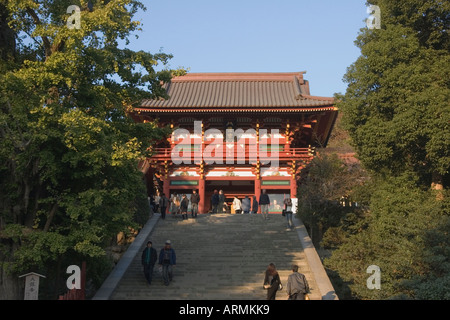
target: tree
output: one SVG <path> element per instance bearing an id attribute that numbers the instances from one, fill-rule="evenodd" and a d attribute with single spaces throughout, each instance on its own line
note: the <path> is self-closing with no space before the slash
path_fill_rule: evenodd
<path id="1" fill-rule="evenodd" d="M 349 200 L 357 200 L 352 195 L 358 187 L 364 183 L 366 176 L 363 170 L 357 165 L 353 166 L 347 165 L 340 159 L 336 153 L 328 154 L 324 152 L 316 156 L 302 173 L 298 190 L 298 212 L 299 216 L 305 224 L 316 247 L 320 247 L 320 243 L 323 235 L 329 228 L 339 226 L 343 220 L 349 221 L 356 212 L 359 216 L 361 209 L 349 206 Z M 358 223 L 356 219 L 353 223 Z"/>
<path id="2" fill-rule="evenodd" d="M 449 200 L 448 195 L 441 201 L 437 201 L 431 190 L 422 190 L 416 186 L 416 178 L 406 174 L 402 176 L 377 180 L 370 201 L 370 212 L 365 220 L 366 226 L 352 235 L 328 258 L 324 262 L 325 266 L 339 274 L 340 279 L 351 289 L 351 295 L 345 298 L 370 299 L 448 299 L 449 269 L 450 263 L 448 253 L 450 246 L 448 236 L 450 229 L 448 213 Z M 381 290 L 372 290 L 367 287 L 367 280 L 370 275 L 365 272 L 370 265 L 378 265 L 381 270 Z"/>
<path id="3" fill-rule="evenodd" d="M 394 1 L 376 0 L 367 3 L 378 5 L 381 11 L 381 29 L 362 29 L 355 44 L 361 49 L 361 56 L 349 67 L 344 79 L 349 83 L 345 96 L 341 96 L 339 106 L 343 114 L 343 120 L 363 166 L 369 170 L 371 183 L 365 186 L 365 194 L 369 195 L 367 216 L 364 221 L 366 227 L 355 230 L 343 240 L 338 248 L 324 264 L 335 272 L 351 290 L 351 297 L 362 299 L 411 298 L 420 299 L 448 299 L 449 269 L 448 244 L 449 222 L 448 197 L 450 118 L 448 104 L 450 93 L 449 84 L 450 64 L 448 28 L 449 24 L 450 6 L 448 2 L 429 0 Z M 369 275 L 365 272 L 370 264 L 381 267 L 381 290 L 371 290 L 365 285 Z"/>
<path id="4" fill-rule="evenodd" d="M 21 296 L 17 276 L 21 272 L 57 266 L 71 257 L 99 257 L 104 255 L 104 246 L 115 234 L 133 225 L 133 216 L 146 193 L 141 174 L 137 168 L 137 161 L 146 156 L 151 141 L 157 141 L 170 131 L 158 128 L 155 123 L 135 124 L 127 114 L 144 98 L 153 98 L 166 95 L 161 84 L 170 81 L 172 70 L 155 71 L 155 67 L 161 63 L 165 64 L 172 56 L 161 53 L 153 55 L 142 51 L 135 52 L 126 47 L 133 32 L 140 30 L 138 21 L 133 21 L 134 13 L 145 8 L 140 1 L 132 0 L 89 1 L 33 0 L 0 0 L 1 35 L 10 41 L 2 42 L 0 68 L 0 267 L 10 290 L 1 290 L 0 299 L 17 298 Z M 81 8 L 79 29 L 66 25 L 71 13 L 67 13 L 67 7 L 74 4 Z M 120 40 L 125 43 L 124 49 L 119 46 Z"/>
<path id="5" fill-rule="evenodd" d="M 449 149 L 450 139 L 450 114 L 448 106 L 450 95 L 449 81 L 450 77 L 450 41 L 448 36 L 450 4 L 444 1 L 430 0 L 402 0 L 396 1 L 376 0 L 367 2 L 379 6 L 381 11 L 381 29 L 362 29 L 355 44 L 361 49 L 361 56 L 349 67 L 344 79 L 349 84 L 345 95 L 341 96 L 339 106 L 344 115 L 343 120 L 348 130 L 363 165 L 373 173 L 387 175 L 400 175 L 408 170 L 420 176 L 419 183 L 438 189 L 443 189 L 445 178 L 449 175 L 450 159 Z"/>

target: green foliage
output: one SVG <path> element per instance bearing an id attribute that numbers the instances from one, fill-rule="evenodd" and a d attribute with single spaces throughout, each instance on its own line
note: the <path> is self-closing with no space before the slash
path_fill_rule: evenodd
<path id="1" fill-rule="evenodd" d="M 416 299 L 439 300 L 450 300 L 450 239 L 449 234 L 450 230 L 449 201 L 440 203 L 440 209 L 444 214 L 436 218 L 432 226 L 424 232 L 424 240 L 425 250 L 421 252 L 419 257 L 425 267 L 421 272 L 414 276 L 409 280 L 402 282 L 402 288 L 411 293 Z"/>
<path id="2" fill-rule="evenodd" d="M 357 201 L 353 195 L 355 190 L 363 183 L 366 178 L 364 171 L 359 166 L 348 166 L 335 154 L 328 155 L 324 153 L 316 156 L 304 171 L 303 169 L 300 185 L 298 189 L 298 213 L 300 217 L 309 231 L 310 236 L 315 244 L 319 246 L 323 233 L 332 228 L 328 235 L 331 237 L 333 232 L 336 237 L 340 237 L 338 229 L 332 229 L 336 227 L 342 228 L 341 221 L 348 225 L 347 228 L 351 228 L 350 226 L 358 223 L 361 210 L 354 207 L 349 207 L 349 200 Z M 325 246 L 331 246 L 332 241 L 329 239 Z M 341 205 L 344 197 L 347 204 L 346 206 Z M 340 242 L 337 238 L 335 245 Z"/>
<path id="3" fill-rule="evenodd" d="M 340 96 L 338 105 L 343 114 L 343 122 L 360 161 L 370 174 L 370 181 L 354 191 L 353 196 L 361 199 L 366 210 L 363 220 L 358 220 L 358 216 L 347 215 L 325 233 L 322 244 L 335 250 L 325 263 L 341 298 L 376 299 L 449 299 L 449 203 L 448 182 L 450 162 L 450 115 L 448 103 L 450 95 L 450 44 L 448 31 L 449 27 L 450 3 L 446 1 L 428 0 L 370 0 L 368 4 L 379 5 L 381 12 L 381 29 L 362 29 L 355 43 L 361 50 L 361 55 L 348 69 L 344 79 L 349 84 L 345 95 Z M 371 264 L 381 267 L 381 290 L 369 290 L 366 282 L 369 276 L 366 271 Z"/>
<path id="4" fill-rule="evenodd" d="M 143 99 L 166 96 L 162 84 L 170 80 L 172 73 L 183 73 L 183 70 L 154 70 L 157 65 L 166 63 L 172 56 L 162 53 L 154 54 L 122 48 L 120 44 L 128 45 L 130 34 L 140 30 L 140 22 L 133 19 L 134 14 L 145 6 L 139 1 L 132 0 L 90 1 L 71 1 L 54 0 L 38 1 L 0 0 L 0 21 L 7 21 L 9 28 L 4 36 L 14 40 L 3 43 L 0 65 L 0 238 L 2 243 L 0 257 L 8 263 L 9 270 L 16 273 L 42 267 L 66 255 L 79 255 L 92 258 L 104 255 L 104 247 L 115 234 L 129 227 L 139 228 L 133 218 L 140 217 L 139 224 L 143 222 L 143 211 L 148 209 L 141 200 L 147 197 L 141 174 L 137 168 L 137 161 L 148 155 L 148 146 L 168 134 L 169 129 L 158 129 L 155 123 L 135 124 L 129 114 Z M 69 5 L 79 5 L 81 9 L 80 29 L 68 29 L 66 22 L 70 15 L 65 11 Z"/>
<path id="5" fill-rule="evenodd" d="M 326 266 L 333 270 L 338 270 L 340 277 L 351 289 L 353 297 L 361 299 L 383 299 L 404 297 L 421 299 L 426 295 L 442 298 L 446 296 L 439 287 L 445 284 L 434 280 L 438 278 L 448 279 L 449 254 L 448 232 L 450 231 L 448 221 L 448 200 L 436 201 L 434 192 L 418 189 L 410 175 L 406 175 L 398 178 L 392 178 L 385 181 L 378 181 L 378 186 L 371 199 L 371 208 L 370 215 L 367 219 L 368 226 L 349 238 L 325 262 Z M 365 271 L 369 265 L 378 265 L 381 269 L 381 290 L 371 290 L 367 288 L 366 281 L 369 276 Z M 436 288 L 436 291 L 422 292 L 423 287 Z"/>
<path id="6" fill-rule="evenodd" d="M 349 85 L 346 93 L 341 98 L 340 108 L 344 115 L 343 120 L 349 132 L 360 159 L 366 168 L 374 172 L 398 175 L 405 171 L 414 170 L 423 185 L 429 185 L 433 172 L 443 176 L 448 174 L 450 159 L 449 149 L 450 139 L 450 115 L 448 105 L 450 94 L 450 63 L 448 31 L 448 17 L 450 10 L 448 2 L 419 0 L 411 1 L 393 1 L 382 0 L 369 2 L 380 6 L 382 26 L 379 30 L 362 29 L 355 44 L 361 49 L 361 56 L 349 67 L 344 79 Z"/>

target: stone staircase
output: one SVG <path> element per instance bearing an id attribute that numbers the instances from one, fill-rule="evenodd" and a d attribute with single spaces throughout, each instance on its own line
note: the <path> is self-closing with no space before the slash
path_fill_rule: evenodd
<path id="1" fill-rule="evenodd" d="M 288 275 L 292 273 L 291 264 L 297 264 L 301 273 L 305 274 L 311 290 L 311 299 L 323 299 L 308 262 L 297 231 L 286 231 L 286 218 L 280 215 L 270 215 L 270 220 L 264 220 L 262 215 L 218 214 L 203 214 L 185 221 L 167 214 L 166 220 L 159 219 L 135 255 L 109 298 L 113 300 L 265 300 L 266 292 L 263 288 L 264 273 L 269 263 L 274 263 L 279 271 L 282 283 L 286 287 Z M 157 263 L 155 267 L 152 285 L 148 286 L 144 277 L 140 257 L 147 240 L 151 240 L 158 254 L 167 239 L 170 239 L 177 256 L 177 264 L 174 270 L 174 278 L 168 287 L 164 285 Z M 286 300 L 287 296 L 285 288 L 277 294 L 277 300 Z"/>

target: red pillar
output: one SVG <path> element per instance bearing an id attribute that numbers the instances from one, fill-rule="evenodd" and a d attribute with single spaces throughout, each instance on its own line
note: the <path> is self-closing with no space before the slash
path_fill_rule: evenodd
<path id="1" fill-rule="evenodd" d="M 259 197 L 260 199 L 261 189 L 261 180 L 257 178 L 255 180 L 255 191 L 254 189 L 255 193 L 256 199 L 258 202 L 258 212 L 260 212 Z"/>
<path id="2" fill-rule="evenodd" d="M 164 178 L 163 185 L 163 193 L 164 193 L 166 197 L 170 199 L 170 182 L 168 178 L 166 178 L 165 180 Z"/>
<path id="3" fill-rule="evenodd" d="M 198 209 L 198 213 L 206 213 L 205 202 L 206 199 L 204 198 L 206 197 L 205 192 L 205 180 L 201 178 L 199 178 L 198 191 L 199 197 L 200 195 L 200 200 Z"/>
<path id="4" fill-rule="evenodd" d="M 295 176 L 292 180 L 291 178 L 290 187 L 290 194 L 291 198 L 297 198 L 297 182 L 295 178 Z"/>

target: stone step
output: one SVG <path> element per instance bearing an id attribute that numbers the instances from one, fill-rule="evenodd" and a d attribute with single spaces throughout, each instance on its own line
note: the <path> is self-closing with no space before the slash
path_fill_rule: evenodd
<path id="1" fill-rule="evenodd" d="M 140 255 L 147 241 L 144 242 L 112 294 L 111 299 L 122 300 L 126 299 L 177 300 L 181 299 L 198 300 L 265 300 L 267 291 L 263 289 L 264 273 L 269 263 L 275 263 L 282 282 L 285 287 L 288 275 L 292 273 L 291 264 L 297 264 L 301 273 L 305 274 L 311 290 L 311 299 L 321 299 L 321 295 L 309 266 L 297 232 L 286 230 L 286 218 L 280 215 L 270 215 L 270 220 L 264 220 L 262 215 L 218 214 L 203 214 L 194 219 L 184 220 L 167 215 L 165 220 L 159 219 L 156 225 L 146 239 L 153 241 L 153 247 L 159 252 L 169 238 L 177 256 L 177 264 L 174 270 L 174 278 L 168 287 L 164 285 L 157 265 L 155 266 L 152 285 L 148 286 L 144 277 L 140 259 Z M 287 300 L 286 289 L 277 292 L 277 300 Z"/>

